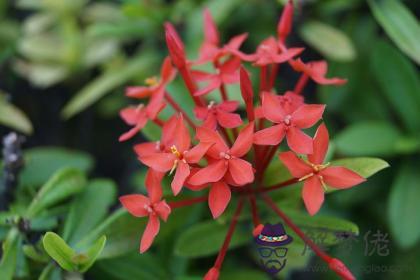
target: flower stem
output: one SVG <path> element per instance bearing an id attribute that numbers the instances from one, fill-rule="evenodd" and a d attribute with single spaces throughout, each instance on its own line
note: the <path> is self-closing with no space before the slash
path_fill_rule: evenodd
<path id="1" fill-rule="evenodd" d="M 222 246 L 216 259 L 214 267 L 220 270 L 220 269 L 222 265 L 229 246 L 232 237 L 237 223 L 238 219 L 243 207 L 244 198 L 242 195 L 239 199 L 236 209 L 230 224 L 229 227 L 228 231 Z"/>
<path id="2" fill-rule="evenodd" d="M 277 64 L 273 64 L 271 68 L 271 70 L 269 82 L 269 88 L 270 90 L 274 87 L 279 67 L 279 65 Z"/>
<path id="3" fill-rule="evenodd" d="M 297 83 L 294 89 L 294 93 L 298 95 L 300 95 L 301 94 L 309 79 L 309 76 L 304 73 L 303 72 Z"/>
<path id="4" fill-rule="evenodd" d="M 261 66 L 260 69 L 260 93 L 267 90 L 267 66 Z"/>
<path id="5" fill-rule="evenodd" d="M 249 196 L 249 200 L 251 208 L 252 218 L 254 226 L 255 227 L 259 225 L 261 223 L 259 218 L 258 213 L 256 201 L 256 198 L 254 194 L 253 194 Z"/>
<path id="6" fill-rule="evenodd" d="M 153 122 L 157 125 L 161 127 L 163 127 L 164 123 L 164 121 L 156 117 L 157 118 L 153 119 Z"/>

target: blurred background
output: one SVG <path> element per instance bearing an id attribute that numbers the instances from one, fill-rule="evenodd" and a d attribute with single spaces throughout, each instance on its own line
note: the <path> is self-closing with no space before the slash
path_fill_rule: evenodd
<path id="1" fill-rule="evenodd" d="M 138 243 L 144 222 L 131 218 L 119 209 L 117 195 L 143 191 L 144 172 L 132 151 L 132 144 L 146 140 L 140 136 L 129 143 L 119 143 L 118 138 L 127 128 L 118 115 L 119 110 L 130 102 L 124 95 L 125 85 L 143 85 L 145 79 L 158 73 L 161 61 L 167 54 L 164 38 L 163 23 L 168 20 L 175 24 L 186 44 L 190 58 L 195 58 L 202 39 L 202 9 L 209 7 L 219 27 L 224 42 L 233 35 L 248 31 L 249 37 L 243 47 L 244 52 L 251 53 L 262 39 L 275 34 L 276 25 L 285 1 L 253 0 L 164 1 L 160 0 L 20 0 L 12 1 L 0 0 L 0 135 L 3 139 L 10 131 L 17 131 L 22 137 L 23 168 L 9 167 L 6 159 L 0 164 L 5 171 L 20 172 L 17 186 L 1 186 L 0 240 L 3 244 L 0 279 L 159 279 L 196 280 L 208 270 L 216 256 L 218 247 L 205 239 L 223 241 L 231 212 L 223 215 L 220 221 L 212 222 L 204 205 L 178 210 L 162 228 L 154 248 L 144 256 L 137 253 Z M 420 257 L 420 79 L 419 75 L 420 53 L 419 1 L 375 0 L 297 0 L 293 33 L 288 42 L 288 46 L 305 46 L 304 61 L 326 58 L 329 63 L 329 76 L 345 77 L 350 81 L 342 87 L 317 87 L 311 83 L 304 93 L 310 102 L 327 103 L 327 109 L 324 118 L 331 132 L 335 157 L 380 157 L 391 165 L 356 188 L 331 194 L 321 213 L 347 220 L 357 225 L 352 236 L 346 236 L 343 242 L 325 242 L 327 251 L 345 262 L 359 279 L 420 279 L 419 261 Z M 73 248 L 81 250 L 95 246 L 103 233 L 107 236 L 107 245 L 88 272 L 68 273 L 54 263 L 42 249 L 40 238 L 45 231 L 55 231 Z M 224 265 L 221 279 L 272 279 L 257 266 L 245 225 L 244 234 L 239 233 Z M 288 257 L 289 266 L 277 277 L 281 279 L 337 279 L 322 264 L 301 246 L 303 251 Z M 280 92 L 292 88 L 299 76 L 283 66 L 279 71 L 278 88 Z M 46 196 L 40 189 L 49 188 L 47 183 L 60 185 L 57 191 Z M 172 91 L 185 92 L 181 81 L 175 81 Z M 150 126 L 144 133 L 152 139 L 157 132 Z M 21 216 L 31 217 L 30 224 L 25 223 Z M 36 194 L 41 203 L 32 201 Z"/>

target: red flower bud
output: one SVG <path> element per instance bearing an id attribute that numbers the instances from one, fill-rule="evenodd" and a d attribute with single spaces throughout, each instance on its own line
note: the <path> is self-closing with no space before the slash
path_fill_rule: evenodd
<path id="1" fill-rule="evenodd" d="M 291 30 L 292 26 L 293 16 L 293 9 L 294 9 L 292 0 L 289 0 L 287 4 L 286 4 L 284 8 L 280 19 L 277 26 L 277 31 L 280 42 L 284 42 L 286 38 L 289 34 Z"/>
<path id="2" fill-rule="evenodd" d="M 253 94 L 253 90 L 251 81 L 247 72 L 244 67 L 241 66 L 240 71 L 240 82 L 241 94 L 244 101 L 246 105 L 246 109 L 248 117 L 250 121 L 253 121 L 255 117 L 254 115 Z"/>
<path id="3" fill-rule="evenodd" d="M 218 269 L 214 267 L 212 267 L 207 273 L 204 278 L 204 280 L 218 280 L 219 278 L 219 269 Z"/>
<path id="4" fill-rule="evenodd" d="M 253 230 L 253 236 L 255 237 L 259 235 L 264 227 L 264 225 L 262 224 L 260 224 L 256 226 Z"/>
<path id="5" fill-rule="evenodd" d="M 185 67 L 186 63 L 185 53 L 184 48 L 182 41 L 176 31 L 174 27 L 171 23 L 165 23 L 165 35 L 166 41 L 170 56 L 174 65 L 179 69 Z"/>
<path id="6" fill-rule="evenodd" d="M 333 258 L 327 263 L 329 264 L 329 268 L 335 272 L 344 279 L 347 280 L 354 280 L 356 279 L 346 266 L 338 259 L 334 258 Z"/>

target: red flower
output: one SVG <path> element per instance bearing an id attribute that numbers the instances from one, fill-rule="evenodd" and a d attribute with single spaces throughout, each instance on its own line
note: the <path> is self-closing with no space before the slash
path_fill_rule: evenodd
<path id="1" fill-rule="evenodd" d="M 171 209 L 165 200 L 161 200 L 162 196 L 162 190 L 161 186 L 162 174 L 149 171 L 146 178 L 146 186 L 149 197 L 139 194 L 134 194 L 122 196 L 119 199 L 123 206 L 132 215 L 136 217 L 144 217 L 148 215 L 149 219 L 141 240 L 140 249 L 141 253 L 145 252 L 151 245 L 155 237 L 159 233 L 160 223 L 159 218 L 166 221 L 171 211 Z"/>
<path id="2" fill-rule="evenodd" d="M 240 115 L 233 113 L 239 106 L 239 101 L 226 101 L 215 105 L 213 101 L 206 107 L 200 107 L 198 106 L 194 108 L 194 112 L 197 119 L 204 121 L 203 126 L 212 129 L 216 129 L 218 125 L 225 128 L 234 128 L 240 126 L 242 122 Z"/>
<path id="3" fill-rule="evenodd" d="M 201 71 L 195 70 L 191 72 L 196 81 L 206 81 L 208 82 L 207 86 L 199 90 L 194 93 L 195 96 L 199 96 L 207 94 L 214 90 L 219 88 L 222 84 L 233 84 L 239 82 L 239 69 L 241 64 L 241 60 L 236 57 L 232 57 L 219 66 L 216 73 L 208 73 Z"/>
<path id="4" fill-rule="evenodd" d="M 329 166 L 329 163 L 323 164 L 328 148 L 329 143 L 327 127 L 323 124 L 319 126 L 319 127 L 313 140 L 313 154 L 308 155 L 308 160 L 306 161 L 299 158 L 293 153 L 289 151 L 280 154 L 280 159 L 288 169 L 292 176 L 299 179 L 299 181 L 304 181 L 304 186 L 302 192 L 302 196 L 306 207 L 310 215 L 316 214 L 320 208 L 324 200 L 324 189 L 326 189 L 326 185 L 339 189 L 348 188 L 361 183 L 365 181 L 365 179 L 356 173 L 346 168 L 337 166 Z"/>
<path id="5" fill-rule="evenodd" d="M 146 79 L 146 84 L 149 86 L 134 86 L 126 88 L 126 95 L 130 97 L 139 98 L 144 98 L 153 96 L 158 95 L 162 95 L 166 87 L 175 77 L 176 73 L 176 69 L 172 65 L 170 57 L 166 57 L 162 65 L 161 70 L 161 74 L 160 72 L 161 79 L 159 80 L 155 77 L 150 78 Z"/>
<path id="6" fill-rule="evenodd" d="M 136 107 L 132 106 L 125 108 L 120 111 L 120 116 L 128 125 L 133 126 L 129 131 L 121 135 L 119 139 L 120 142 L 125 141 L 131 138 L 136 134 L 147 124 L 148 120 L 154 120 L 159 112 L 165 107 L 165 103 L 161 102 L 157 100 L 153 100 L 145 107 L 143 103 Z"/>
<path id="7" fill-rule="evenodd" d="M 187 63 L 185 54 L 185 50 L 184 45 L 180 37 L 172 24 L 167 22 L 164 26 L 165 26 L 165 34 L 166 42 L 169 52 L 172 61 L 177 68 L 180 69 L 185 67 Z"/>
<path id="8" fill-rule="evenodd" d="M 215 143 L 206 153 L 209 157 L 211 162 L 208 166 L 204 167 L 188 180 L 191 185 L 201 185 L 207 183 L 216 182 L 220 181 L 228 172 L 234 183 L 238 185 L 244 185 L 252 182 L 254 179 L 253 169 L 251 164 L 241 158 L 251 149 L 254 125 L 251 121 L 239 134 L 231 149 L 226 144 L 218 132 L 217 132 L 204 127 L 197 128 L 197 138 L 203 142 L 210 142 Z"/>
<path id="9" fill-rule="evenodd" d="M 276 124 L 268 128 L 256 132 L 254 136 L 254 143 L 260 145 L 278 145 L 286 135 L 288 146 L 297 153 L 308 154 L 312 154 L 312 139 L 300 130 L 311 127 L 321 119 L 325 106 L 314 104 L 309 105 L 305 104 L 300 106 L 292 112 L 288 112 L 281 107 L 281 102 L 277 96 L 268 92 L 264 92 L 262 96 L 262 109 L 264 117 Z M 286 109 L 294 109 L 293 107 Z"/>
<path id="10" fill-rule="evenodd" d="M 233 37 L 227 44 L 220 48 L 220 39 L 219 32 L 209 10 L 205 9 L 203 13 L 204 19 L 204 41 L 202 45 L 199 52 L 199 57 L 195 64 L 201 64 L 209 61 L 214 62 L 227 55 L 240 56 L 244 54 L 238 50 L 249 34 L 246 33 Z"/>
<path id="11" fill-rule="evenodd" d="M 140 161 L 154 170 L 160 172 L 166 172 L 170 171 L 171 173 L 175 171 L 175 175 L 171 184 L 174 195 L 177 195 L 181 190 L 185 181 L 190 174 L 190 164 L 198 163 L 212 144 L 211 142 L 201 142 L 191 149 L 191 141 L 188 128 L 185 126 L 182 115 L 178 118 L 176 128 L 173 132 L 173 143 L 168 150 L 165 150 L 161 152 L 147 154 L 139 157 Z"/>
<path id="12" fill-rule="evenodd" d="M 339 85 L 343 84 L 347 82 L 347 80 L 339 78 L 326 78 L 325 76 L 327 72 L 328 67 L 326 61 L 315 61 L 309 62 L 305 64 L 300 58 L 296 60 L 289 60 L 289 63 L 295 71 L 302 72 L 308 76 L 318 84 L 329 85 Z"/>
<path id="13" fill-rule="evenodd" d="M 270 37 L 261 42 L 261 43 L 258 47 L 255 54 L 247 55 L 242 55 L 240 59 L 247 61 L 252 61 L 255 65 L 262 66 L 278 63 L 283 63 L 290 60 L 294 57 L 300 54 L 305 48 L 293 48 L 287 49 L 284 47 L 280 48 L 277 41 L 274 37 Z"/>

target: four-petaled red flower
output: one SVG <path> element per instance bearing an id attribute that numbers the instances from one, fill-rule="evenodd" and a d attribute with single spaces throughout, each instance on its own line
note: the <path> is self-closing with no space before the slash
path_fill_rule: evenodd
<path id="1" fill-rule="evenodd" d="M 185 125 L 182 115 L 178 117 L 177 124 L 172 136 L 173 141 L 171 147 L 160 152 L 152 153 L 138 157 L 140 161 L 154 170 L 160 172 L 169 172 L 171 173 L 175 171 L 175 175 L 171 184 L 174 195 L 177 195 L 181 190 L 185 181 L 190 174 L 190 165 L 198 163 L 212 144 L 211 142 L 201 142 L 197 145 L 191 148 L 191 141 L 188 128 Z"/>
<path id="2" fill-rule="evenodd" d="M 313 140 L 313 153 L 308 155 L 306 160 L 299 158 L 292 152 L 285 152 L 280 154 L 280 159 L 288 169 L 292 176 L 299 179 L 299 181 L 304 181 L 302 196 L 306 207 L 310 215 L 316 214 L 319 210 L 324 200 L 324 192 L 327 188 L 327 185 L 334 188 L 343 189 L 357 185 L 365 181 L 365 179 L 356 173 L 344 167 L 336 166 L 332 166 L 328 163 L 324 164 L 325 157 L 328 149 L 329 141 L 328 131 L 325 125 L 321 124 L 318 128 Z"/>
<path id="3" fill-rule="evenodd" d="M 209 206 L 212 213 L 215 218 L 222 214 L 229 202 L 231 197 L 231 192 L 228 185 L 242 186 L 254 181 L 254 171 L 251 164 L 241 158 L 250 150 L 252 143 L 254 124 L 250 123 L 240 132 L 232 148 L 228 147 L 219 133 L 213 130 L 203 127 L 197 128 L 197 138 L 204 142 L 211 142 L 215 144 L 206 152 L 209 165 L 199 170 L 189 178 L 188 183 L 192 185 L 203 185 L 208 183 L 212 183 L 210 187 L 209 200 Z"/>
<path id="4" fill-rule="evenodd" d="M 215 63 L 221 58 L 227 55 L 240 56 L 244 54 L 238 50 L 242 44 L 246 39 L 248 35 L 247 33 L 241 34 L 234 37 L 229 40 L 227 44 L 220 48 L 220 39 L 219 32 L 209 10 L 205 9 L 203 13 L 204 19 L 204 41 L 200 47 L 199 56 L 198 60 L 193 63 L 196 64 L 201 64 L 207 62 L 211 62 Z"/>
<path id="5" fill-rule="evenodd" d="M 305 48 L 292 48 L 288 49 L 279 47 L 280 45 L 274 37 L 269 37 L 262 42 L 258 47 L 255 54 L 246 55 L 242 55 L 238 54 L 241 59 L 247 61 L 252 61 L 256 65 L 261 66 L 265 66 L 271 64 L 279 63 L 283 63 L 290 60 L 294 57 L 300 54 Z"/>
<path id="6" fill-rule="evenodd" d="M 347 80 L 335 77 L 331 78 L 326 78 L 325 76 L 327 73 L 327 65 L 326 61 L 320 60 L 322 61 L 312 61 L 305 64 L 299 57 L 297 60 L 289 60 L 289 63 L 295 71 L 302 72 L 308 76 L 318 84 L 329 85 L 341 85 L 347 82 Z"/>
<path id="7" fill-rule="evenodd" d="M 120 116 L 128 125 L 133 126 L 131 129 L 120 136 L 119 141 L 126 141 L 134 136 L 146 125 L 149 120 L 154 120 L 160 111 L 165 107 L 165 102 L 156 100 L 151 101 L 146 107 L 143 103 L 137 106 L 130 106 L 120 111 Z"/>
<path id="8" fill-rule="evenodd" d="M 285 135 L 286 137 L 289 148 L 297 153 L 306 154 L 312 154 L 312 139 L 300 130 L 311 127 L 317 123 L 321 118 L 326 105 L 313 104 L 309 105 L 305 104 L 298 107 L 296 110 L 287 112 L 282 108 L 281 103 L 278 97 L 272 93 L 264 92 L 262 96 L 262 110 L 264 117 L 274 123 L 276 124 L 274 125 L 256 132 L 254 136 L 254 143 L 260 145 L 278 145 L 283 139 Z"/>
<path id="9" fill-rule="evenodd" d="M 136 217 L 144 217 L 148 215 L 149 219 L 141 240 L 140 249 L 141 253 L 145 252 L 151 245 L 155 237 L 159 233 L 160 223 L 159 218 L 166 221 L 171 211 L 171 209 L 167 203 L 162 198 L 162 191 L 161 182 L 163 174 L 160 174 L 151 170 L 147 174 L 145 183 L 149 197 L 139 194 L 134 194 L 121 196 L 119 199 L 123 206 L 132 215 Z"/>
<path id="10" fill-rule="evenodd" d="M 239 101 L 226 101 L 219 104 L 215 104 L 212 100 L 207 107 L 202 107 L 198 106 L 194 108 L 194 113 L 197 119 L 204 121 L 202 126 L 215 130 L 218 125 L 225 128 L 234 128 L 240 126 L 242 122 L 240 115 L 233 113 L 237 109 L 239 105 Z"/>
<path id="11" fill-rule="evenodd" d="M 217 73 L 207 73 L 202 71 L 196 70 L 192 71 L 192 75 L 196 81 L 200 82 L 205 81 L 209 83 L 203 88 L 199 90 L 194 93 L 195 96 L 199 96 L 207 94 L 211 92 L 216 89 L 220 88 L 222 85 L 238 83 L 240 78 L 239 75 L 239 71 L 241 63 L 240 59 L 236 57 L 232 57 L 224 62 L 216 68 Z"/>

